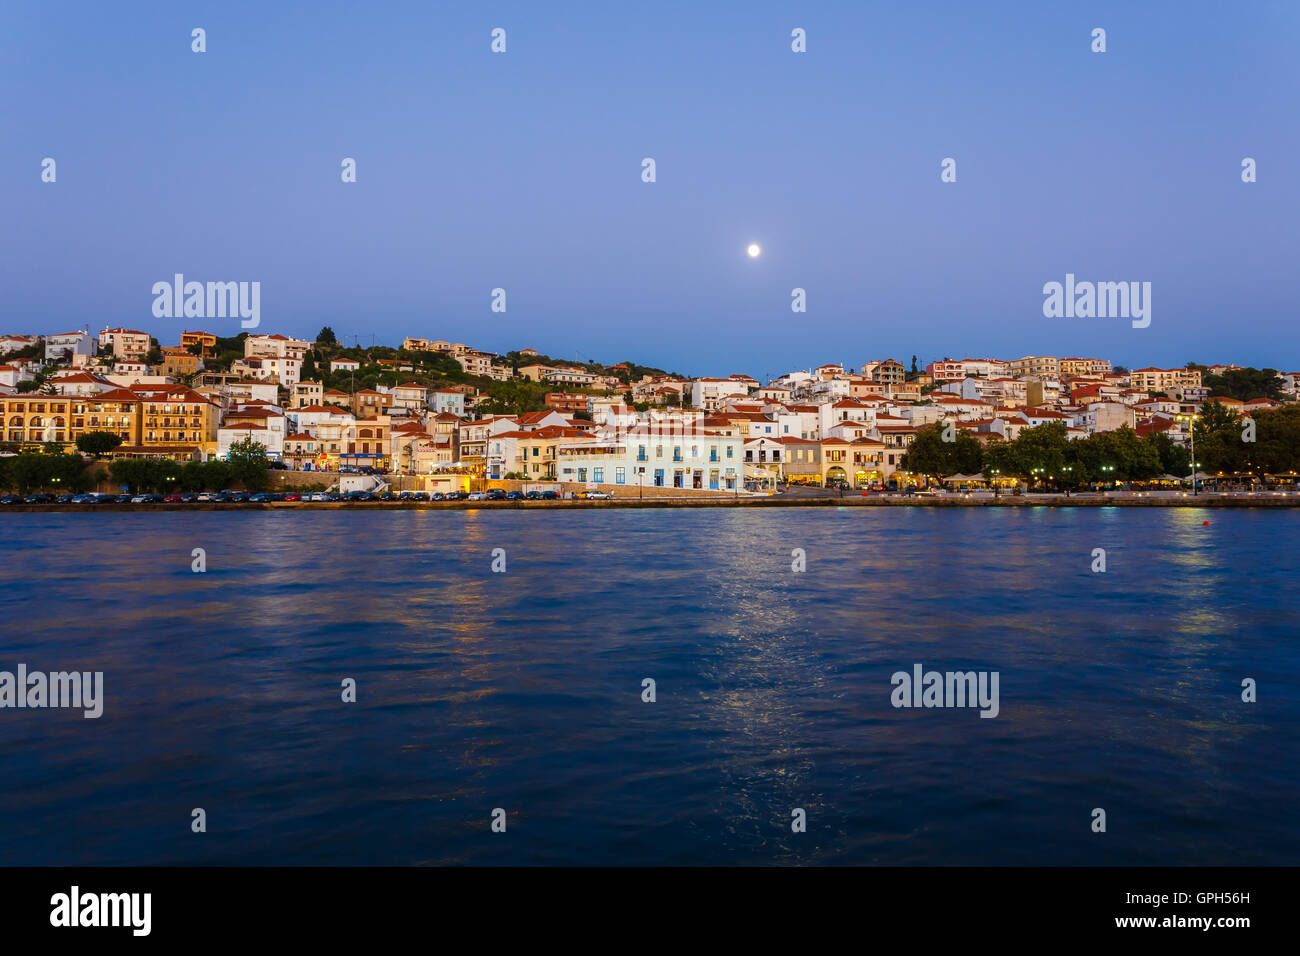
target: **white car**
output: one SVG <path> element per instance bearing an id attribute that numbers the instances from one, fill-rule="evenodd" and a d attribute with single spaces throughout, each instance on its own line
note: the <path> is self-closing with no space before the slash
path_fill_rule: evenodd
<path id="1" fill-rule="evenodd" d="M 324 502 L 329 500 L 328 496 L 324 493 L 320 492 L 316 492 L 305 496 L 304 500 L 315 502 Z"/>
<path id="2" fill-rule="evenodd" d="M 468 500 L 475 501 L 480 501 L 489 499 L 487 492 L 477 491 L 475 492 L 471 492 L 468 496 Z"/>
<path id="3" fill-rule="evenodd" d="M 590 491 L 585 493 L 585 500 L 612 500 L 614 496 L 611 493 L 602 491 Z"/>

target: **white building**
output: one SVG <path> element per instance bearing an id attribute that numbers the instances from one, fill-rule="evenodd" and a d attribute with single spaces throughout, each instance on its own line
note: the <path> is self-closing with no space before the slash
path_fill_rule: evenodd
<path id="1" fill-rule="evenodd" d="M 54 334 L 45 336 L 45 360 L 71 360 L 75 355 L 92 356 L 96 354 L 97 340 L 86 330 Z"/>
<path id="2" fill-rule="evenodd" d="M 560 443 L 557 447 L 557 478 L 561 481 L 652 487 L 709 490 L 737 490 L 743 478 L 744 435 L 722 435 L 706 430 L 665 423 L 661 425 L 641 425 L 631 430 L 603 430 L 592 436 Z"/>

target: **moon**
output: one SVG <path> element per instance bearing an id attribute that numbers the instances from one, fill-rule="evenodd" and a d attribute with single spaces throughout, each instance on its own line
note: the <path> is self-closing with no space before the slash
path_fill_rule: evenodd
<path id="1" fill-rule="evenodd" d="M 752 243 L 748 246 L 747 251 L 748 255 L 752 258 L 757 258 L 761 253 L 761 247 L 756 243 Z"/>

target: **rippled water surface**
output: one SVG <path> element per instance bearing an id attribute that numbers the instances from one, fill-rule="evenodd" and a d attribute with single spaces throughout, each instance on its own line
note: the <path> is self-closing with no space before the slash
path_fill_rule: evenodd
<path id="1" fill-rule="evenodd" d="M 103 670 L 106 711 L 97 721 L 66 710 L 0 710 L 0 862 L 47 864 L 722 864 L 1294 864 L 1300 860 L 1298 512 L 1171 509 L 802 509 L 610 511 L 317 511 L 0 514 L 0 670 Z M 989 720 L 970 709 L 894 709 L 890 676 L 917 663 L 939 670 L 999 671 L 1000 714 Z M 190 833 L 192 808 L 206 809 L 208 833 Z M 791 808 L 807 811 L 807 833 L 791 833 Z M 1240 701 L 1244 677 L 1258 681 L 1258 703 Z M 507 833 L 489 832 L 495 807 L 507 810 Z M 1090 832 L 1094 807 L 1107 810 L 1107 833 Z M 341 680 L 357 680 L 357 703 L 340 701 Z M 1091 572 L 1093 548 L 1106 549 L 1107 573 Z M 793 548 L 806 550 L 807 572 L 791 572 Z M 192 549 L 206 550 L 207 573 L 192 572 Z M 657 681 L 657 702 L 641 701 L 644 677 Z M 506 573 L 491 572 L 494 548 L 505 549 Z"/>

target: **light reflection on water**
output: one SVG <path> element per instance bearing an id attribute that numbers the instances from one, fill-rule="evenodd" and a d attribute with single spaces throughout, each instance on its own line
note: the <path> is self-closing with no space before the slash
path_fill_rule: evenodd
<path id="1" fill-rule="evenodd" d="M 1 668 L 104 670 L 107 702 L 100 721 L 58 711 L 0 711 L 0 860 L 39 863 L 1288 863 L 1296 858 L 1297 601 L 1290 586 L 1300 514 L 1173 509 L 844 509 L 737 510 L 20 514 L 0 515 Z M 999 670 L 1002 714 L 988 721 L 969 710 L 894 710 L 889 675 L 916 662 L 941 670 Z M 207 808 L 212 839 L 187 840 L 191 807 Z M 509 840 L 491 839 L 487 815 L 498 805 L 510 812 Z M 1092 807 L 1107 807 L 1111 831 L 1100 841 L 1087 828 Z M 1260 703 L 1240 703 L 1241 677 L 1259 680 Z M 808 811 L 808 833 L 790 833 L 792 808 Z M 357 679 L 357 703 L 339 701 L 342 678 Z M 657 703 L 641 703 L 641 678 L 657 680 Z M 1093 548 L 1107 549 L 1107 573 L 1090 572 Z M 190 572 L 194 547 L 206 549 L 208 573 Z M 505 548 L 508 572 L 491 573 L 492 549 Z M 807 573 L 791 572 L 792 548 L 807 551 Z"/>

